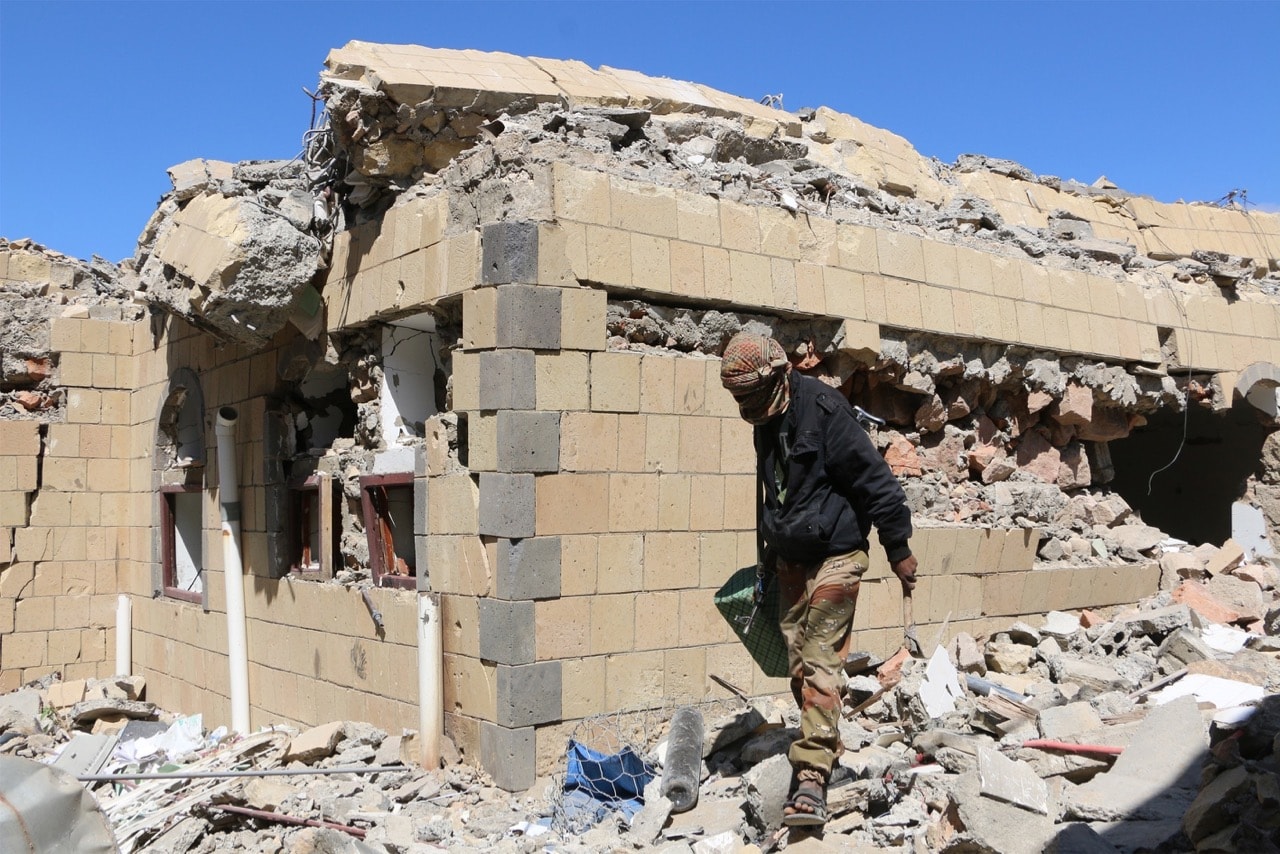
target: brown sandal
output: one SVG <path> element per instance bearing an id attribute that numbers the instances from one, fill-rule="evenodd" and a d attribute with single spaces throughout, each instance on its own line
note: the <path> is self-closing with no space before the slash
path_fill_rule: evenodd
<path id="1" fill-rule="evenodd" d="M 784 807 L 783 825 L 790 827 L 808 827 L 824 825 L 828 818 L 825 784 L 814 780 L 801 780 Z"/>

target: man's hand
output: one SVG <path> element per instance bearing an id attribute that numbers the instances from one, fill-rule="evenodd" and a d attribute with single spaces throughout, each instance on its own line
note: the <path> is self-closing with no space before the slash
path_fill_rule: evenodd
<path id="1" fill-rule="evenodd" d="M 916 575 L 918 566 L 918 562 L 914 554 L 909 556 L 891 565 L 891 569 L 899 578 L 905 593 L 914 589 L 917 580 Z"/>

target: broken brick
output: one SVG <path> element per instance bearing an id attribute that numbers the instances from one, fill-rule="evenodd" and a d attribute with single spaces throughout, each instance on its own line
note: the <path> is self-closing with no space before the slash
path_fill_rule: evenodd
<path id="1" fill-rule="evenodd" d="M 1171 593 L 1175 602 L 1183 603 L 1202 617 L 1213 622 L 1228 624 L 1234 623 L 1241 619 L 1241 614 L 1220 601 L 1204 586 L 1198 583 L 1188 581 L 1181 584 Z"/>
<path id="2" fill-rule="evenodd" d="M 1061 425 L 1082 425 L 1089 424 L 1093 416 L 1093 394 L 1092 390 L 1071 382 L 1066 388 L 1062 396 L 1050 411 L 1050 417 Z"/>

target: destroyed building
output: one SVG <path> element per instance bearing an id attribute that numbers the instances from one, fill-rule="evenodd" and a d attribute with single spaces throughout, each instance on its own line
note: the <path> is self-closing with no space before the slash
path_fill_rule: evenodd
<path id="1" fill-rule="evenodd" d="M 1020 616 L 1132 603 L 1159 590 L 1168 543 L 1242 542 L 1254 556 L 1280 550 L 1280 217 L 1230 204 L 1158 203 L 1100 180 L 1088 186 L 974 154 L 949 165 L 919 155 L 904 138 L 825 108 L 787 112 L 688 83 L 566 61 L 356 42 L 330 52 L 320 79 L 325 111 L 294 162 L 184 162 L 128 260 L 80 262 L 21 239 L 0 245 L 0 692 L 57 671 L 66 679 L 111 676 L 123 656 L 157 704 L 203 711 L 207 722 L 312 725 L 347 718 L 398 731 L 442 713 L 445 733 L 504 788 L 520 790 L 554 765 L 575 722 L 598 713 L 699 700 L 716 693 L 712 673 L 754 695 L 783 692 L 785 681 L 763 677 L 715 610 L 711 593 L 755 556 L 752 434 L 718 383 L 719 349 L 742 327 L 775 334 L 799 369 L 822 377 L 886 423 L 873 436 L 907 491 L 916 519 L 921 633 L 993 634 Z M 897 587 L 877 546 L 857 610 L 855 647 L 886 655 L 901 639 Z"/>

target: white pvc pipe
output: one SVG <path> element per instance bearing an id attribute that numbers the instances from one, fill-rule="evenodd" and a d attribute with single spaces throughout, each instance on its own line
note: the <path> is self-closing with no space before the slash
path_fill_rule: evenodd
<path id="1" fill-rule="evenodd" d="M 418 677 L 419 685 L 419 735 L 421 742 L 421 762 L 424 768 L 436 770 L 440 766 L 444 711 L 443 688 L 442 630 L 439 612 L 439 599 L 437 594 L 424 593 L 417 596 Z"/>
<path id="2" fill-rule="evenodd" d="M 238 498 L 237 463 L 235 452 L 235 431 L 238 415 L 234 407 L 221 407 L 218 411 L 215 427 L 219 482 L 219 498 L 221 514 L 221 535 L 226 606 L 230 685 L 231 729 L 242 734 L 249 732 L 249 699 L 247 665 L 247 646 L 242 564 L 240 549 L 240 526 L 241 506 Z"/>
<path id="3" fill-rule="evenodd" d="M 131 676 L 131 600 L 128 595 L 122 594 L 118 596 L 116 620 L 116 655 L 115 674 L 119 676 Z"/>

